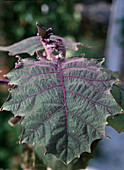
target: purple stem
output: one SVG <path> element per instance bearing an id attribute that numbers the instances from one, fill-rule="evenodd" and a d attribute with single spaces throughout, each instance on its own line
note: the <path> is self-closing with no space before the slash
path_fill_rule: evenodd
<path id="1" fill-rule="evenodd" d="M 50 61 L 51 57 L 51 56 L 49 52 L 45 43 L 46 42 L 43 42 L 42 38 L 39 34 L 40 30 L 39 29 L 38 23 L 36 23 L 36 25 L 38 29 L 38 34 L 37 34 L 39 37 L 39 39 L 44 48 L 47 55 L 47 59 L 49 59 Z"/>
<path id="2" fill-rule="evenodd" d="M 66 92 L 64 84 L 64 79 L 62 71 L 61 65 L 58 65 L 58 70 L 60 74 L 61 79 L 61 83 L 63 91 L 64 97 L 64 105 L 66 113 L 66 156 L 68 153 L 67 154 L 68 143 L 68 134 L 69 136 L 68 127 L 68 111 L 66 97 Z"/>
<path id="3" fill-rule="evenodd" d="M 40 40 L 44 48 L 47 55 L 47 59 L 49 59 L 50 61 L 51 57 L 50 54 L 47 48 L 45 43 L 42 41 L 42 40 L 40 36 Z"/>
<path id="4" fill-rule="evenodd" d="M 92 125 L 83 119 L 79 116 L 70 111 L 68 111 L 68 112 L 78 118 L 86 124 L 90 126 L 92 128 L 97 132 L 103 136 L 106 136 L 103 134 Z"/>
<path id="5" fill-rule="evenodd" d="M 0 84 L 8 84 L 10 81 L 6 79 L 2 80 L 0 80 Z"/>
<path id="6" fill-rule="evenodd" d="M 96 101 L 89 98 L 78 93 L 76 93 L 72 91 L 66 90 L 66 92 L 74 94 L 82 97 L 92 102 L 93 103 L 98 104 L 105 107 L 112 108 L 112 106 L 109 106 Z"/>

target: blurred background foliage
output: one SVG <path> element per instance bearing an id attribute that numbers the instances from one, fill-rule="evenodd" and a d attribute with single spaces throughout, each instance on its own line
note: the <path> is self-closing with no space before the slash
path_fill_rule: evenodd
<path id="1" fill-rule="evenodd" d="M 77 52 L 68 52 L 68 55 L 72 55 L 81 53 L 85 53 L 86 57 L 99 58 L 104 57 L 105 43 L 108 25 L 109 17 L 110 10 L 111 0 L 58 0 L 53 1 L 49 0 L 44 1 L 38 0 L 29 0 L 16 1 L 0 0 L 0 45 L 9 45 L 31 36 L 33 36 L 37 34 L 36 22 L 47 28 L 52 27 L 54 34 L 67 38 L 71 40 L 88 44 L 94 47 L 90 48 L 92 49 L 82 48 Z M 18 144 L 19 139 L 18 138 L 21 132 L 21 128 L 17 126 L 12 128 L 8 123 L 9 118 L 12 117 L 12 114 L 4 111 L 5 112 L 0 112 L 0 126 L 1 124 L 0 133 L 0 168 L 6 169 L 15 170 L 21 169 L 20 164 L 20 158 L 21 148 Z M 7 53 L 0 52 L 0 70 L 2 70 L 0 77 L 1 80 L 4 73 L 5 74 L 14 67 L 15 57 L 6 55 Z M 4 102 L 8 94 L 8 86 L 0 84 L 0 106 Z M 27 55 L 20 55 L 23 57 L 27 57 Z"/>

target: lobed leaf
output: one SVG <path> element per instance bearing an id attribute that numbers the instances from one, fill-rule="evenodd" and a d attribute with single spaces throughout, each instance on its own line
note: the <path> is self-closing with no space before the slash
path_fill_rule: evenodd
<path id="1" fill-rule="evenodd" d="M 10 92 L 8 99 L 3 106 L 3 110 L 9 110 L 16 116 L 22 116 L 21 122 L 23 129 L 21 141 L 25 143 L 37 144 L 41 144 L 45 146 L 48 153 L 54 154 L 58 158 L 62 160 L 67 164 L 75 158 L 81 155 L 81 153 L 90 151 L 91 144 L 94 140 L 106 137 L 105 134 L 105 130 L 106 118 L 110 115 L 114 115 L 120 112 L 121 108 L 115 101 L 110 91 L 115 82 L 116 78 L 105 69 L 101 67 L 103 61 L 95 59 L 90 59 L 73 57 L 73 58 L 62 60 L 56 63 L 45 59 L 38 60 L 28 59 L 23 59 L 22 62 L 21 67 L 16 68 L 6 75 L 10 80 L 10 85 L 14 85 Z"/>
<path id="2" fill-rule="evenodd" d="M 70 164 L 66 165 L 61 161 L 57 159 L 56 158 L 54 155 L 50 154 L 44 155 L 45 150 L 44 147 L 39 144 L 34 145 L 33 148 L 36 155 L 37 166 L 39 167 L 41 165 L 42 168 L 44 166 L 52 168 L 52 170 L 60 169 L 63 170 L 75 170 L 84 169 L 86 168 L 89 161 L 94 158 L 94 152 L 100 140 L 96 140 L 92 143 L 91 148 L 91 153 L 85 152 L 82 153 L 79 158 L 75 158 Z M 41 163 L 42 161 L 42 165 Z"/>
<path id="3" fill-rule="evenodd" d="M 34 53 L 34 52 L 38 51 L 43 50 L 43 47 L 40 41 L 39 36 L 34 36 L 32 37 L 31 37 L 21 41 L 9 46 L 3 47 L 4 46 L 0 46 L 0 51 L 9 51 L 9 55 L 14 55 L 22 53 L 27 53 L 32 56 Z M 73 42 L 61 37 L 55 35 L 51 35 L 50 37 L 50 41 L 51 40 L 61 39 L 63 42 L 65 46 L 65 48 L 68 48 L 73 50 L 77 50 L 77 46 L 85 46 L 84 44 L 80 43 Z M 86 45 L 86 47 L 90 47 L 88 46 Z"/>

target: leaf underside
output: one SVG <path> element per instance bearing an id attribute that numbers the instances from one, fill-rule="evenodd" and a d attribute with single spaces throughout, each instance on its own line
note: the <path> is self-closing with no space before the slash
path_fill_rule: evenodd
<path id="1" fill-rule="evenodd" d="M 101 67 L 102 60 L 81 58 L 74 57 L 74 58 L 62 60 L 58 63 L 53 62 L 45 59 L 38 60 L 28 59 L 23 59 L 21 67 L 15 69 L 6 75 L 10 80 L 10 84 L 15 86 L 10 90 L 10 94 L 7 101 L 3 104 L 3 110 L 9 110 L 16 116 L 24 116 L 21 122 L 23 129 L 21 140 L 26 143 L 37 144 L 41 144 L 45 146 L 47 150 L 47 153 L 51 153 L 66 163 L 68 163 L 84 152 L 89 152 L 91 144 L 94 140 L 105 137 L 105 130 L 106 118 L 110 115 L 114 115 L 120 112 L 121 108 L 115 101 L 110 92 L 112 86 L 115 81 L 115 77 L 108 73 L 105 69 Z"/>
<path id="2" fill-rule="evenodd" d="M 4 46 L 0 46 L 0 51 L 8 51 L 10 52 L 9 55 L 14 55 L 22 53 L 27 53 L 32 56 L 34 53 L 34 52 L 38 51 L 43 50 L 43 47 L 40 41 L 39 36 L 35 36 L 28 38 L 14 44 L 9 46 L 3 47 Z M 87 45 L 81 44 L 83 43 L 73 42 L 66 39 L 55 35 L 51 35 L 50 38 L 50 40 L 55 41 L 57 39 L 61 39 L 63 42 L 65 46 L 65 48 L 68 48 L 73 50 L 77 50 L 77 46 L 85 46 L 89 48 L 89 46 Z"/>
<path id="3" fill-rule="evenodd" d="M 43 49 L 43 47 L 40 41 L 38 36 L 35 36 L 31 37 L 21 41 L 9 46 L 3 47 L 4 46 L 0 46 L 0 51 L 8 51 L 10 52 L 9 55 L 14 55 L 22 53 L 28 53 L 29 55 L 33 55 L 35 51 L 38 51 Z"/>

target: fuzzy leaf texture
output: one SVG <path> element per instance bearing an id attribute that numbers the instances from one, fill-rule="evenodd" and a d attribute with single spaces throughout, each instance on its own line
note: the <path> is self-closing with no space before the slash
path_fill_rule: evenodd
<path id="1" fill-rule="evenodd" d="M 8 51 L 10 52 L 9 55 L 14 55 L 22 53 L 28 53 L 29 55 L 33 55 L 35 51 L 38 51 L 43 49 L 43 47 L 40 41 L 38 36 L 33 36 L 35 37 L 31 37 L 21 41 L 9 46 L 3 47 L 4 46 L 0 46 L 0 51 Z"/>
<path id="2" fill-rule="evenodd" d="M 32 56 L 35 53 L 33 52 L 39 51 L 44 49 L 40 41 L 39 36 L 34 36 L 29 38 L 28 38 L 14 44 L 9 46 L 3 47 L 4 46 L 0 46 L 0 51 L 8 51 L 10 52 L 9 55 L 14 55 L 22 53 L 27 53 Z M 63 42 L 65 46 L 65 48 L 68 48 L 73 50 L 77 50 L 77 46 L 83 46 L 89 48 L 91 47 L 87 45 L 82 44 L 84 43 L 73 42 L 61 37 L 55 35 L 51 35 L 50 38 L 50 40 L 55 41 L 53 40 L 60 39 L 63 41 Z"/>
<path id="3" fill-rule="evenodd" d="M 41 168 L 42 168 L 44 164 L 46 167 L 50 167 L 53 170 L 74 170 L 85 169 L 87 166 L 89 161 L 94 158 L 94 152 L 100 140 L 96 140 L 92 143 L 91 148 L 91 153 L 85 152 L 83 152 L 80 156 L 80 157 L 74 159 L 70 164 L 66 165 L 61 161 L 55 158 L 57 157 L 53 156 L 55 155 L 49 154 L 42 156 L 40 155 L 43 155 L 45 151 L 44 147 L 38 144 L 34 145 L 33 147 L 34 151 L 37 156 L 36 159 L 38 168 L 41 164 Z M 42 160 L 42 165 L 41 163 Z"/>
<path id="4" fill-rule="evenodd" d="M 33 59 L 23 59 L 20 67 L 16 68 L 6 75 L 10 81 L 9 85 L 14 85 L 10 92 L 8 99 L 3 106 L 3 110 L 11 111 L 16 116 L 22 116 L 21 124 L 23 128 L 22 132 L 21 141 L 25 143 L 37 144 L 41 144 L 45 146 L 48 153 L 54 154 L 58 158 L 62 160 L 67 164 L 84 152 L 89 152 L 91 145 L 94 140 L 106 137 L 105 130 L 106 118 L 110 115 L 114 115 L 120 112 L 121 108 L 116 102 L 110 91 L 112 87 L 113 83 L 115 83 L 116 78 L 105 69 L 101 65 L 103 61 L 95 59 L 88 59 L 80 57 L 69 57 L 71 58 L 60 60 L 59 63 L 50 61 L 46 59 L 37 60 Z"/>

